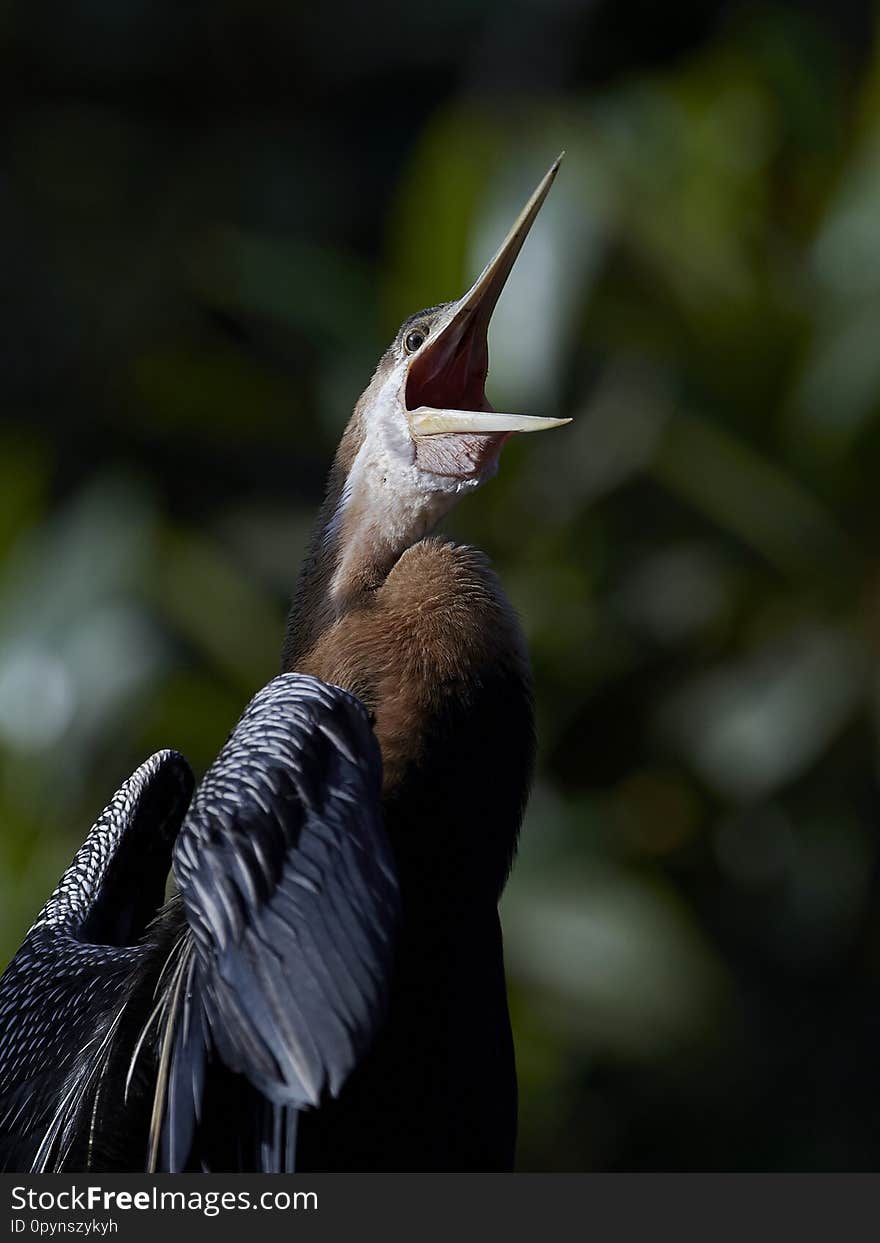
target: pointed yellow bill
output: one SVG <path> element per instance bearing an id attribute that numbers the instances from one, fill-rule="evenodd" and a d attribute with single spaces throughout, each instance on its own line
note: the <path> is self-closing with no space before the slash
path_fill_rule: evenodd
<path id="1" fill-rule="evenodd" d="M 542 431 L 570 423 L 571 418 L 551 418 L 494 412 L 420 407 L 408 413 L 413 433 L 420 436 L 426 436 L 450 433 L 502 433 Z"/>

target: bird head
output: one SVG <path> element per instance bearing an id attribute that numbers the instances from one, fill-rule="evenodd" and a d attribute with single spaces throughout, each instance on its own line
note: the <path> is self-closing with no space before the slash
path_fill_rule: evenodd
<path id="1" fill-rule="evenodd" d="M 346 579 L 351 559 L 381 546 L 392 558 L 430 532 L 461 496 L 481 485 L 496 472 L 502 446 L 512 435 L 557 427 L 571 420 L 496 412 L 484 393 L 488 367 L 488 330 L 491 316 L 515 261 L 555 177 L 561 156 L 542 178 L 493 258 L 463 297 L 414 314 L 403 323 L 356 406 L 337 456 L 338 487 L 324 536 L 337 542 L 342 555 L 335 579 L 337 586 Z"/>

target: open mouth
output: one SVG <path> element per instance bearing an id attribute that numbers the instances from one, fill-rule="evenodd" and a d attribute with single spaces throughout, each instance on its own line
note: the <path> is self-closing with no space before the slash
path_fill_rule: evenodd
<path id="1" fill-rule="evenodd" d="M 466 295 L 454 304 L 440 331 L 426 341 L 409 366 L 405 397 L 407 413 L 415 439 L 449 436 L 489 439 L 487 447 L 495 457 L 505 439 L 513 433 L 543 430 L 569 423 L 570 419 L 557 419 L 495 412 L 485 396 L 488 356 L 487 333 L 491 316 L 521 248 L 554 179 L 562 157 L 558 158 L 538 185 L 501 246 Z"/>
<path id="2" fill-rule="evenodd" d="M 488 359 L 487 331 L 489 314 L 481 315 L 476 308 L 464 314 L 454 312 L 451 320 L 433 339 L 429 339 L 411 363 L 406 385 L 406 403 L 413 432 L 418 466 L 427 473 L 464 480 L 480 481 L 494 471 L 502 448 L 511 431 L 500 432 L 485 426 L 481 420 L 494 413 L 485 393 Z"/>
<path id="3" fill-rule="evenodd" d="M 421 408 L 455 411 L 492 411 L 485 395 L 485 383 L 488 370 L 488 348 L 485 327 L 476 323 L 473 313 L 460 323 L 457 317 L 432 340 L 428 341 L 411 363 L 406 385 L 406 407 L 413 413 Z"/>

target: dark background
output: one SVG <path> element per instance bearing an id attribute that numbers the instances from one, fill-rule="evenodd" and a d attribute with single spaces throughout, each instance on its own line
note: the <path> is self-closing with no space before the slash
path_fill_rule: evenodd
<path id="1" fill-rule="evenodd" d="M 880 1009 L 877 758 L 880 623 L 880 60 L 871 5 L 535 0 L 408 5 L 221 0 L 211 5 L 96 0 L 66 6 L 0 3 L 0 947 L 8 957 L 115 785 L 152 749 L 175 745 L 203 770 L 252 692 L 276 671 L 285 606 L 337 436 L 387 340 L 406 313 L 463 292 L 558 149 L 568 156 L 494 321 L 489 395 L 499 408 L 574 416 L 571 428 L 507 448 L 499 478 L 454 514 L 448 529 L 490 552 L 528 630 L 540 717 L 540 768 L 517 868 L 503 907 L 521 1083 L 521 1169 L 877 1169 Z"/>

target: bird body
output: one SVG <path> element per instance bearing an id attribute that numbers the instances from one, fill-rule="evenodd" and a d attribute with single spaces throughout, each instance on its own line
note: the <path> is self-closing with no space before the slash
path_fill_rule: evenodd
<path id="1" fill-rule="evenodd" d="M 512 862 L 533 768 L 534 732 L 528 656 L 516 617 L 485 555 L 432 534 L 450 507 L 493 475 L 508 436 L 564 422 L 495 413 L 485 398 L 488 321 L 511 267 L 555 175 L 558 160 L 530 199 L 501 248 L 464 298 L 411 316 L 383 356 L 343 435 L 289 617 L 280 676 L 256 696 L 198 789 L 182 757 L 162 752 L 137 771 L 104 812 L 0 982 L 0 1167 L 10 1169 L 297 1170 L 499 1170 L 512 1168 L 516 1129 L 516 1083 L 497 905 Z M 169 865 L 180 892 L 161 905 Z"/>
<path id="2" fill-rule="evenodd" d="M 516 1135 L 516 1089 L 497 905 L 511 863 L 531 777 L 534 745 L 530 679 L 524 642 L 516 618 L 483 554 L 430 537 L 407 548 L 380 589 L 322 634 L 296 664 L 305 671 L 354 690 L 372 713 L 383 758 L 383 811 L 403 896 L 403 925 L 387 1023 L 374 1050 L 331 1107 L 303 1118 L 300 1132 L 305 1160 L 320 1169 L 510 1169 Z"/>

